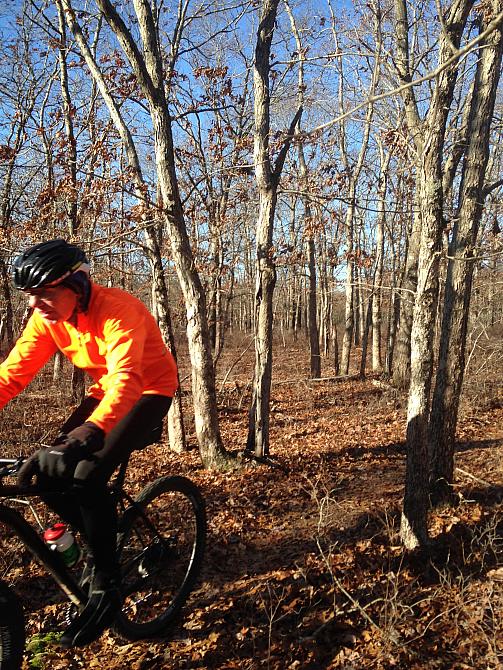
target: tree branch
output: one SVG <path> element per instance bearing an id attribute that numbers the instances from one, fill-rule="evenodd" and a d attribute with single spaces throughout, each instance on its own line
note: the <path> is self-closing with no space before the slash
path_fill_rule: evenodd
<path id="1" fill-rule="evenodd" d="M 491 184 L 486 185 L 483 190 L 484 195 L 486 196 L 498 188 L 503 185 L 503 178 Z"/>
<path id="2" fill-rule="evenodd" d="M 344 113 L 327 122 L 316 127 L 309 131 L 305 131 L 306 136 L 318 134 L 328 129 L 362 109 L 371 103 L 376 102 L 401 93 L 410 88 L 421 84 L 437 77 L 454 63 L 470 53 L 475 46 L 495 30 L 503 20 L 503 10 L 489 23 L 487 28 L 435 69 L 421 77 L 404 84 L 387 92 L 371 96 L 366 100 Z"/>
<path id="3" fill-rule="evenodd" d="M 126 56 L 130 63 L 137 78 L 138 82 L 150 101 L 155 100 L 157 92 L 156 88 L 148 72 L 144 58 L 141 53 L 130 32 L 115 8 L 109 0 L 96 0 L 96 4 L 111 27 L 122 47 Z"/>
<path id="4" fill-rule="evenodd" d="M 272 174 L 272 178 L 275 182 L 276 187 L 278 185 L 281 174 L 286 157 L 293 138 L 295 134 L 295 129 L 300 120 L 304 108 L 300 106 L 292 120 L 285 139 L 276 160 L 274 169 Z"/>

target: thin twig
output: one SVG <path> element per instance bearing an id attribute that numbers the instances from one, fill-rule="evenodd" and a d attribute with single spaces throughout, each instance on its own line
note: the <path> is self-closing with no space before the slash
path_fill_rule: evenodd
<path id="1" fill-rule="evenodd" d="M 249 343 L 232 364 L 225 375 L 220 385 L 219 391 L 221 392 L 226 383 L 229 376 L 232 371 L 237 364 L 243 357 L 250 348 L 254 341 L 254 337 L 252 337 Z M 233 384 L 236 382 L 232 382 Z"/>
<path id="2" fill-rule="evenodd" d="M 455 470 L 460 473 L 477 482 L 486 486 L 491 487 L 495 485 L 491 483 L 479 478 L 464 470 L 456 466 Z"/>

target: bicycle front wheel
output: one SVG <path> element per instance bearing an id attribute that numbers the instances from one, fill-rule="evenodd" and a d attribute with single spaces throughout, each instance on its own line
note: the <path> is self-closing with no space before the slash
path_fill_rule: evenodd
<path id="1" fill-rule="evenodd" d="M 4 581 L 0 581 L 0 670 L 20 670 L 22 664 L 25 641 L 25 626 L 23 610 L 20 600 Z"/>
<path id="2" fill-rule="evenodd" d="M 182 476 L 159 478 L 144 488 L 135 501 L 124 513 L 119 524 L 118 547 L 123 591 L 125 598 L 123 608 L 116 620 L 115 627 L 119 633 L 131 640 L 135 640 L 159 634 L 175 619 L 195 584 L 202 565 L 206 536 L 206 519 L 204 501 L 197 487 L 189 480 Z"/>

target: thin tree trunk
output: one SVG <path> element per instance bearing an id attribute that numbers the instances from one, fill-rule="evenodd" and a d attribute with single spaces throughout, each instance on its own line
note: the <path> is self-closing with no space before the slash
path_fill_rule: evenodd
<path id="1" fill-rule="evenodd" d="M 385 373 L 388 379 L 391 377 L 393 366 L 393 359 L 394 353 L 398 319 L 399 319 L 400 304 L 398 294 L 395 287 L 393 287 L 390 299 L 390 306 L 388 312 L 388 317 L 387 344 L 385 362 Z"/>
<path id="2" fill-rule="evenodd" d="M 74 111 L 70 94 L 68 82 L 66 27 L 63 7 L 60 0 L 56 0 L 56 4 L 58 15 L 58 25 L 60 36 L 60 41 L 58 51 L 60 75 L 61 94 L 63 103 L 62 105 L 67 145 L 67 160 L 69 183 L 69 191 L 66 198 L 66 205 L 68 229 L 70 237 L 74 235 L 78 227 L 77 182 L 77 150 L 73 122 Z"/>
<path id="3" fill-rule="evenodd" d="M 350 157 L 348 149 L 348 141 L 344 127 L 341 127 L 340 138 L 341 159 L 349 180 L 347 197 L 348 205 L 345 220 L 346 243 L 345 318 L 341 358 L 341 374 L 348 374 L 349 370 L 351 346 L 355 324 L 354 318 L 355 256 L 355 228 L 356 196 L 357 184 L 363 169 L 368 146 L 374 110 L 374 103 L 369 101 L 366 110 L 365 120 L 363 126 L 361 142 L 356 163 Z M 375 48 L 374 60 L 371 80 L 368 93 L 371 98 L 380 79 L 382 46 L 381 11 L 379 3 L 369 1 L 368 6 L 372 13 L 374 22 Z M 342 70 L 342 63 L 339 58 L 338 64 L 340 69 L 339 104 L 341 111 L 345 108 L 344 74 Z M 335 28 L 335 24 L 332 20 L 332 32 L 337 49 L 338 47 L 337 32 Z"/>
<path id="4" fill-rule="evenodd" d="M 6 267 L 5 261 L 0 256 L 0 273 L 1 291 L 4 307 L 4 312 L 2 319 L 4 326 L 4 336 L 6 343 L 6 348 L 8 352 L 13 348 L 14 340 L 13 313 L 11 287 L 11 280 Z"/>
<path id="5" fill-rule="evenodd" d="M 77 150 L 73 120 L 74 111 L 70 94 L 68 80 L 66 27 L 63 8 L 61 2 L 57 0 L 56 4 L 58 15 L 58 27 L 60 35 L 60 41 L 58 49 L 59 69 L 63 113 L 66 141 L 66 151 L 67 155 L 66 164 L 68 176 L 66 199 L 65 205 L 68 233 L 71 239 L 78 229 L 77 164 Z M 83 400 L 85 393 L 85 376 L 82 369 L 74 367 L 72 374 L 72 386 L 71 395 L 74 402 L 79 403 Z"/>
<path id="6" fill-rule="evenodd" d="M 339 350 L 337 326 L 336 321 L 334 317 L 334 321 L 332 333 L 334 364 L 334 375 L 339 377 L 340 371 Z"/>
<path id="7" fill-rule="evenodd" d="M 177 359 L 176 348 L 169 307 L 169 298 L 158 240 L 154 229 L 146 229 L 147 252 L 152 270 L 152 295 L 154 310 L 163 339 L 176 361 Z M 180 390 L 178 390 L 173 399 L 168 416 L 168 435 L 170 447 L 173 451 L 180 453 L 186 450 L 185 432 Z"/>
<path id="8" fill-rule="evenodd" d="M 84 371 L 80 368 L 73 366 L 72 370 L 71 387 L 71 399 L 72 403 L 77 404 L 81 403 L 85 396 L 85 375 Z"/>
<path id="9" fill-rule="evenodd" d="M 372 293 L 369 297 L 368 303 L 366 311 L 362 307 L 362 311 L 366 312 L 365 325 L 362 340 L 362 351 L 360 365 L 360 377 L 365 379 L 366 371 L 366 363 L 370 331 L 372 324 L 373 302 L 373 296 Z"/>
<path id="10" fill-rule="evenodd" d="M 257 457 L 267 456 L 269 449 L 270 396 L 272 365 L 273 294 L 276 281 L 276 272 L 272 250 L 273 228 L 277 197 L 277 190 L 285 158 L 296 127 L 300 119 L 302 108 L 297 111 L 273 169 L 269 152 L 270 118 L 270 102 L 269 79 L 271 46 L 279 0 L 263 0 L 255 52 L 254 73 L 254 112 L 255 120 L 254 143 L 254 159 L 256 178 L 259 195 L 259 210 L 256 235 L 255 330 L 255 360 L 254 391 L 249 416 L 249 424 L 247 442 L 247 450 L 253 450 Z"/>
<path id="11" fill-rule="evenodd" d="M 308 266 L 309 278 L 308 301 L 308 323 L 310 351 L 310 374 L 311 378 L 319 378 L 321 375 L 321 364 L 318 323 L 317 318 L 317 284 L 316 269 L 315 244 L 312 235 L 307 241 L 308 253 Z"/>
<path id="12" fill-rule="evenodd" d="M 354 269 L 354 286 L 353 290 L 354 300 L 354 316 L 353 339 L 354 346 L 358 348 L 361 346 L 362 334 L 363 329 L 362 326 L 362 316 L 365 312 L 362 299 L 361 274 L 361 269 L 358 263 L 354 263 L 353 267 Z M 359 256 L 359 248 L 357 244 L 354 250 L 355 258 Z"/>
<path id="13" fill-rule="evenodd" d="M 304 224 L 304 231 L 307 249 L 308 271 L 309 284 L 308 293 L 308 328 L 310 352 L 310 378 L 319 378 L 321 374 L 320 342 L 317 315 L 317 284 L 316 261 L 315 232 L 315 223 L 311 212 L 309 175 L 305 157 L 304 147 L 301 137 L 300 119 L 296 129 L 297 145 L 297 152 L 299 163 L 300 182 L 303 190 Z M 296 23 L 288 2 L 284 2 L 289 16 L 293 34 L 296 42 L 299 68 L 298 73 L 298 91 L 297 96 L 299 107 L 303 107 L 305 86 L 304 79 L 304 49 Z"/>
<path id="14" fill-rule="evenodd" d="M 382 349 L 382 293 L 384 262 L 384 227 L 386 215 L 385 204 L 388 180 L 388 172 L 391 156 L 391 150 L 384 157 L 382 144 L 379 141 L 380 163 L 380 173 L 379 178 L 376 229 L 376 252 L 375 269 L 373 285 L 372 310 L 372 371 L 379 374 L 383 372 Z"/>
<path id="15" fill-rule="evenodd" d="M 63 354 L 61 351 L 57 351 L 53 358 L 53 372 L 52 376 L 53 378 L 53 382 L 56 383 L 60 382 L 61 378 L 62 369 L 63 361 Z"/>
<path id="16" fill-rule="evenodd" d="M 33 111 L 35 103 L 34 93 L 25 103 L 25 108 L 19 109 L 16 115 L 15 125 L 11 130 L 11 143 L 12 153 L 3 166 L 3 179 L 0 197 L 0 230 L 4 239 L 10 242 L 11 236 L 12 205 L 11 200 L 13 187 L 14 171 L 18 154 L 22 146 L 26 125 Z M 9 352 L 14 344 L 14 334 L 11 286 L 11 278 L 8 273 L 4 253 L 0 257 L 0 292 L 4 301 L 5 316 L 4 322 L 6 345 Z"/>
<path id="17" fill-rule="evenodd" d="M 355 185 L 352 178 L 349 193 L 349 203 L 345 219 L 346 243 L 346 266 L 344 327 L 340 367 L 343 375 L 347 375 L 349 371 L 350 355 L 353 336 L 354 324 L 354 249 L 354 233 Z"/>

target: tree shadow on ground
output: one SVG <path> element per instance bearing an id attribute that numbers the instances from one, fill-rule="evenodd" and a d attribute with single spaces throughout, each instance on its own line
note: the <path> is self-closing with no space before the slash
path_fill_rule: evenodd
<path id="1" fill-rule="evenodd" d="M 346 457 L 356 460 L 368 454 L 375 456 L 385 455 L 383 456 L 396 455 L 405 455 L 406 451 L 406 447 L 405 442 L 393 442 L 387 444 L 369 447 L 367 446 L 347 447 L 335 452 L 328 452 L 325 457 L 328 460 L 338 460 L 343 459 Z"/>
<path id="2" fill-rule="evenodd" d="M 498 447 L 503 444 L 503 440 L 499 439 L 488 439 L 490 440 L 469 441 L 457 442 L 456 445 L 455 451 L 460 453 L 472 450 L 479 449 L 489 449 Z"/>

